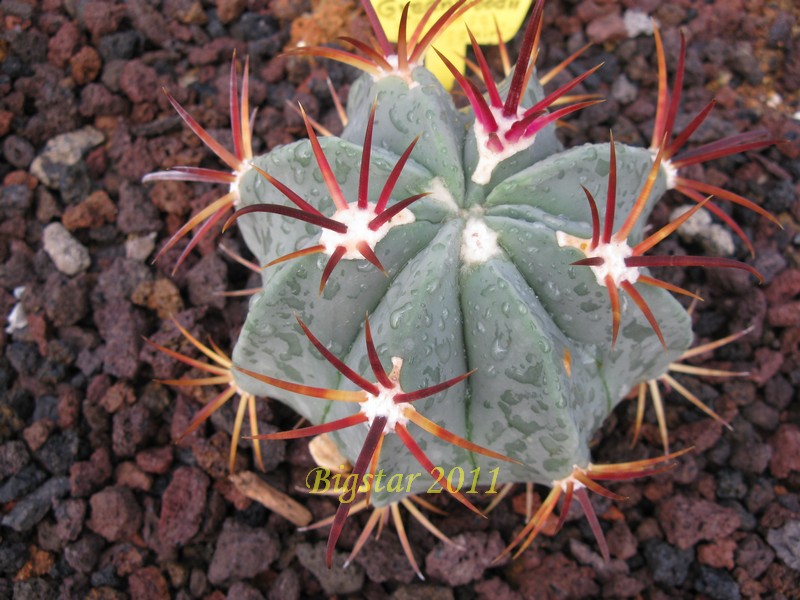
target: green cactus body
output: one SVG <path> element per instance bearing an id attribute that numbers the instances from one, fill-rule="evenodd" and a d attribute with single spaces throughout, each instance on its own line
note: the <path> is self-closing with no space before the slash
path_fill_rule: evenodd
<path id="1" fill-rule="evenodd" d="M 389 205 L 414 194 L 430 193 L 404 210 L 373 250 L 386 270 L 385 275 L 365 260 L 341 260 L 320 295 L 318 286 L 328 257 L 318 252 L 264 270 L 262 291 L 253 298 L 232 358 L 237 366 L 289 382 L 334 389 L 356 389 L 314 348 L 294 319 L 298 315 L 335 356 L 371 381 L 365 342 L 364 315 L 369 314 L 372 332 L 384 368 L 391 369 L 393 356 L 403 359 L 399 383 L 406 392 L 433 385 L 477 369 L 467 380 L 413 405 L 422 415 L 464 438 L 519 461 L 518 465 L 482 456 L 415 430 L 415 438 L 430 460 L 447 474 L 453 466 L 479 474 L 481 484 L 523 481 L 551 484 L 590 462 L 588 443 L 600 425 L 633 385 L 660 376 L 689 346 L 692 338 L 689 315 L 665 289 L 637 286 L 662 329 L 666 351 L 640 310 L 623 294 L 619 336 L 613 348 L 609 296 L 590 268 L 570 264 L 584 257 L 576 250 L 559 244 L 558 234 L 587 238 L 592 234 L 590 211 L 581 185 L 604 201 L 610 166 L 608 143 L 562 151 L 550 125 L 539 132 L 532 146 L 499 164 L 485 186 L 470 180 L 477 160 L 473 113 L 457 112 L 449 95 L 425 68 L 416 68 L 411 86 L 396 77 L 374 80 L 365 74 L 352 88 L 348 108 L 349 122 L 341 137 L 319 140 L 348 203 L 357 198 L 363 146 L 369 107 L 377 97 L 370 174 L 370 202 L 375 202 L 387 177 L 412 139 L 422 134 L 393 191 Z M 336 212 L 308 140 L 276 149 L 252 161 L 325 215 Z M 288 217 L 261 213 L 242 216 L 238 221 L 246 241 L 261 264 L 319 243 L 320 228 Z M 354 404 L 321 400 L 278 389 L 237 372 L 237 385 L 253 394 L 279 399 L 317 425 L 357 412 Z M 621 223 L 630 211 L 654 161 L 650 151 L 617 144 L 616 222 Z M 239 181 L 240 206 L 268 203 L 292 206 L 283 194 L 251 168 Z M 415 474 L 423 470 L 395 435 L 385 437 L 378 467 L 386 476 Z M 401 490 L 372 490 L 377 507 L 428 489 L 434 481 L 426 473 Z M 354 462 L 368 430 L 362 424 L 333 434 L 344 454 Z M 635 243 L 652 205 L 666 188 L 666 174 L 662 167 L 641 219 L 628 238 Z M 540 85 L 533 80 L 524 96 L 529 106 L 542 96 Z"/>

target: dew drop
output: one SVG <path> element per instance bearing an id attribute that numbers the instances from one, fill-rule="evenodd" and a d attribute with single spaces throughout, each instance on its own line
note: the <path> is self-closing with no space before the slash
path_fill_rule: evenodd
<path id="1" fill-rule="evenodd" d="M 390 325 L 393 329 L 397 329 L 402 321 L 406 314 L 413 310 L 413 306 L 409 301 L 402 306 L 396 309 L 390 313 L 390 320 L 389 318 Z"/>

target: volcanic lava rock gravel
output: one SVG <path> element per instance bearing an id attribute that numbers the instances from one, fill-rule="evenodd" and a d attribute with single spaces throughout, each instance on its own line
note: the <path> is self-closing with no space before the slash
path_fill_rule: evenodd
<path id="1" fill-rule="evenodd" d="M 693 143 L 762 127 L 786 142 L 755 155 L 738 155 L 699 167 L 691 174 L 753 199 L 777 215 L 783 230 L 739 207 L 726 207 L 755 242 L 756 259 L 734 238 L 736 257 L 753 261 L 767 279 L 761 289 L 737 272 L 670 271 L 666 278 L 707 298 L 693 313 L 698 338 L 707 342 L 753 325 L 751 334 L 694 363 L 750 373 L 746 378 L 682 380 L 734 425 L 731 433 L 670 394 L 665 411 L 675 447 L 696 446 L 676 470 L 651 480 L 617 486 L 628 499 L 614 505 L 595 499 L 613 560 L 605 565 L 577 508 L 557 537 L 543 536 L 516 561 L 493 564 L 491 560 L 522 526 L 526 504 L 522 486 L 482 524 L 452 502 L 440 501 L 450 515 L 430 517 L 446 534 L 468 547 L 462 551 L 443 545 L 412 520 L 406 524 L 413 550 L 428 579 L 418 583 L 393 535 L 369 543 L 348 570 L 341 567 L 367 515 L 358 515 L 344 530 L 332 572 L 324 568 L 324 531 L 304 533 L 243 495 L 225 478 L 234 408 L 228 407 L 195 433 L 179 438 L 206 392 L 180 393 L 151 380 L 179 377 L 185 369 L 143 343 L 143 335 L 163 344 L 180 344 L 179 334 L 164 318 L 171 314 L 201 340 L 209 336 L 226 349 L 244 320 L 247 300 L 218 293 L 258 285 L 249 272 L 205 240 L 172 277 L 178 247 L 152 266 L 153 252 L 215 192 L 199 184 L 141 184 L 142 174 L 180 164 L 217 166 L 174 113 L 161 90 L 163 86 L 217 137 L 228 142 L 227 81 L 231 52 L 250 56 L 255 151 L 262 152 L 304 135 L 302 122 L 285 102 L 301 100 L 309 114 L 334 132 L 341 129 L 324 81 L 327 75 L 345 98 L 353 75 L 346 67 L 279 57 L 282 48 L 305 31 L 292 23 L 314 23 L 309 10 L 330 11 L 358 37 L 366 30 L 353 2 L 264 0 L 0 0 L 0 314 L 18 307 L 15 327 L 0 326 L 0 598 L 287 599 L 330 596 L 377 598 L 800 598 L 800 119 L 800 12 L 795 2 L 752 0 L 547 0 L 540 63 L 544 72 L 589 41 L 595 43 L 555 84 L 605 61 L 580 91 L 609 99 L 575 115 L 560 133 L 568 144 L 607 140 L 609 128 L 624 143 L 647 144 L 655 111 L 656 66 L 653 37 L 629 33 L 648 14 L 660 20 L 670 65 L 674 65 L 681 27 L 689 39 L 680 126 L 715 96 L 718 106 Z M 305 504 L 317 519 L 333 514 L 333 500 L 293 494 L 312 464 L 303 441 L 266 445 L 267 482 Z M 608 422 L 595 452 L 596 462 L 617 462 L 659 453 L 661 443 L 649 409 L 638 448 L 628 449 L 636 407 L 626 401 Z M 291 428 L 297 418 L 282 407 L 260 402 L 257 417 L 264 427 Z M 659 227 L 684 200 L 671 196 L 653 213 L 653 224 Z M 674 239 L 665 243 L 674 254 L 697 252 L 701 242 Z M 243 443 L 236 467 L 254 467 Z M 231 248 L 242 248 L 235 233 L 224 236 Z"/>

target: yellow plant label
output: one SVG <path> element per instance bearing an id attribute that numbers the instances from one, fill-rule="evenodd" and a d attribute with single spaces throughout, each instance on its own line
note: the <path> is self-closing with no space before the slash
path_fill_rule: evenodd
<path id="1" fill-rule="evenodd" d="M 443 54 L 463 73 L 466 66 L 465 56 L 470 42 L 466 27 L 470 29 L 480 45 L 498 45 L 498 28 L 503 42 L 511 40 L 519 30 L 531 5 L 531 0 L 482 0 L 468 10 L 458 19 L 447 27 L 436 40 L 434 46 Z M 373 0 L 373 6 L 389 40 L 396 43 L 401 12 L 409 0 Z M 453 83 L 453 76 L 434 52 L 429 52 L 426 56 L 425 66 L 436 75 L 445 87 L 449 90 Z M 409 7 L 407 33 L 410 36 L 434 0 L 412 0 Z M 453 5 L 453 0 L 443 0 L 429 19 L 428 27 Z"/>

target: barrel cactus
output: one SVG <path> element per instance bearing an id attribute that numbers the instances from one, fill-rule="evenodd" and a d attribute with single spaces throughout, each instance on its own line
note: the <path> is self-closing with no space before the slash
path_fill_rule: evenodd
<path id="1" fill-rule="evenodd" d="M 659 380 L 692 344 L 690 315 L 671 293 L 694 294 L 651 276 L 647 267 L 696 265 L 756 270 L 733 259 L 645 255 L 702 205 L 728 217 L 704 196 L 709 193 L 770 215 L 748 200 L 680 176 L 681 166 L 771 144 L 762 134 L 742 134 L 681 154 L 680 149 L 709 112 L 705 110 L 677 135 L 672 135 L 680 98 L 683 50 L 673 91 L 668 90 L 661 43 L 656 32 L 661 67 L 659 106 L 652 148 L 638 148 L 614 142 L 564 149 L 554 133 L 555 121 L 596 101 L 569 101 L 567 94 L 595 70 L 586 73 L 546 95 L 528 58 L 535 55 L 544 2 L 536 2 L 513 74 L 497 85 L 478 45 L 472 47 L 488 93 L 452 69 L 471 106 L 459 111 L 450 95 L 419 61 L 439 33 L 471 5 L 461 0 L 426 30 L 437 1 L 409 37 L 405 10 L 396 47 L 387 39 L 369 2 L 363 3 L 375 33 L 375 46 L 348 39 L 363 55 L 330 48 L 299 48 L 295 53 L 340 59 L 367 71 L 351 86 L 342 136 L 318 136 L 304 114 L 309 137 L 254 158 L 250 150 L 245 78 L 240 102 L 234 71 L 230 77 L 234 152 L 227 152 L 173 102 L 190 125 L 234 172 L 186 168 L 147 176 L 224 183 L 230 192 L 177 232 L 170 245 L 197 226 L 198 232 L 182 256 L 229 210 L 262 270 L 263 286 L 253 297 L 225 381 L 246 397 L 270 397 L 287 404 L 313 424 L 306 429 L 258 436 L 262 439 L 284 439 L 328 432 L 354 466 L 354 489 L 366 491 L 376 508 L 402 502 L 407 496 L 444 489 L 477 512 L 468 496 L 479 485 L 493 489 L 508 482 L 533 482 L 554 488 L 536 515 L 509 548 L 528 546 L 564 494 L 563 516 L 574 494 L 607 554 L 586 490 L 609 494 L 597 481 L 637 477 L 667 469 L 674 454 L 621 465 L 593 466 L 588 443 L 614 407 L 639 383 Z M 698 201 L 692 212 L 649 236 L 643 234 L 648 214 L 665 191 L 674 188 Z M 328 560 L 353 500 L 343 497 L 330 534 Z"/>

